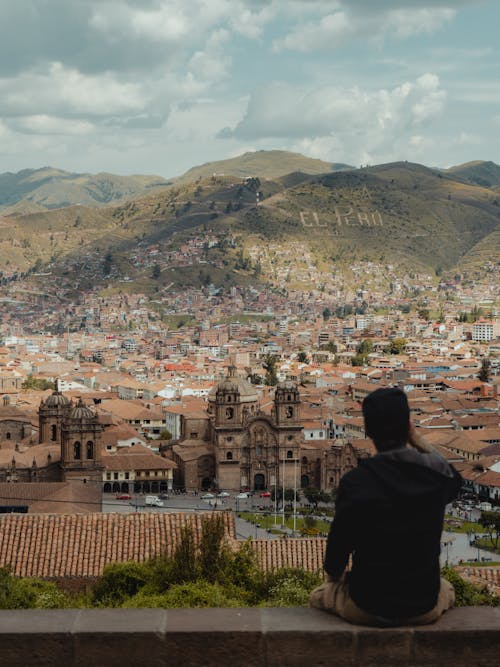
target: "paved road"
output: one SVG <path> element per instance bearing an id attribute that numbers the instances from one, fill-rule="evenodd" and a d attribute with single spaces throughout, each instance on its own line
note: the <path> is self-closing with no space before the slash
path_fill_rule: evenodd
<path id="1" fill-rule="evenodd" d="M 103 512 L 115 512 L 128 513 L 136 511 L 149 512 L 192 512 L 225 509 L 233 509 L 234 511 L 251 512 L 255 510 L 268 512 L 268 515 L 262 514 L 261 527 L 256 526 L 235 516 L 236 537 L 244 539 L 250 537 L 261 539 L 278 539 L 281 537 L 267 532 L 266 527 L 275 528 L 274 509 L 274 503 L 269 499 L 254 496 L 246 499 L 237 500 L 233 498 L 225 499 L 202 500 L 199 495 L 183 494 L 172 494 L 168 500 L 164 500 L 164 507 L 141 507 L 135 508 L 130 501 L 118 501 L 113 494 L 104 494 L 103 507 Z M 469 545 L 468 534 L 443 532 L 442 542 L 441 563 L 457 564 L 461 560 L 466 562 L 476 558 L 489 560 L 496 557 L 492 553 Z M 277 528 L 281 523 L 281 516 L 278 512 L 276 519 Z M 144 496 L 137 496 L 140 502 L 144 501 Z M 471 518 L 477 520 L 479 513 Z M 287 531 L 287 535 L 291 535 L 291 531 Z"/>

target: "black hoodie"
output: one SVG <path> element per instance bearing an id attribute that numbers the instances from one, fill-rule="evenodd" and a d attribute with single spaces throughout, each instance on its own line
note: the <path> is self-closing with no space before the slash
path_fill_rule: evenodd
<path id="1" fill-rule="evenodd" d="M 363 610 L 388 619 L 404 619 L 427 612 L 436 605 L 440 584 L 439 553 L 445 506 L 457 496 L 462 482 L 460 475 L 439 455 L 431 453 L 423 454 L 412 448 L 406 447 L 377 454 L 371 458 L 361 460 L 357 468 L 346 474 L 341 480 L 338 491 L 335 517 L 330 529 L 325 558 L 325 571 L 335 579 L 341 576 L 352 552 L 352 569 L 348 576 L 350 594 L 355 603 Z"/>

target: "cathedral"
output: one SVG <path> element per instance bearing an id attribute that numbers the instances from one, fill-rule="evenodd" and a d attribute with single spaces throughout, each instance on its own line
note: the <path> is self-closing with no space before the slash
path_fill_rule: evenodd
<path id="1" fill-rule="evenodd" d="M 63 511 L 64 507 L 69 511 L 94 511 L 101 506 L 103 465 L 101 455 L 101 436 L 103 427 L 94 411 L 84 405 L 81 399 L 75 403 L 56 390 L 40 403 L 38 410 L 38 444 L 34 438 L 34 431 L 30 416 L 15 407 L 5 403 L 0 409 L 0 512 L 11 511 L 14 505 L 18 511 L 50 511 Z"/>
<path id="2" fill-rule="evenodd" d="M 213 388 L 208 397 L 207 415 L 183 416 L 181 441 L 172 448 L 174 461 L 178 464 L 176 485 L 191 491 L 214 488 L 229 490 L 241 489 L 259 491 L 282 487 L 299 489 L 309 487 L 331 490 L 337 486 L 341 475 L 357 463 L 352 447 L 348 444 L 337 445 L 331 441 L 304 442 L 304 430 L 301 421 L 301 400 L 297 385 L 289 380 L 277 385 L 270 410 L 262 410 L 254 387 L 236 373 L 236 368 L 232 366 L 223 380 Z"/>

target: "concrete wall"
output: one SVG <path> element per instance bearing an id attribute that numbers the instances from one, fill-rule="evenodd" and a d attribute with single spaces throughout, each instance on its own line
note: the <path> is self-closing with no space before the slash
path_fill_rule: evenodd
<path id="1" fill-rule="evenodd" d="M 325 613 L 305 608 L 289 609 L 248 609 L 177 609 L 173 610 L 129 609 L 0 611 L 0 666 L 19 667 L 34 665 L 38 667 L 81 667 L 91 665 L 102 667 L 122 667 L 128 665 L 155 667 L 228 667 L 305 667 L 303 665 L 348 667 L 498 667 L 500 659 L 500 608 L 464 608 L 451 610 L 435 625 L 411 628 L 377 629 L 351 625 Z"/>

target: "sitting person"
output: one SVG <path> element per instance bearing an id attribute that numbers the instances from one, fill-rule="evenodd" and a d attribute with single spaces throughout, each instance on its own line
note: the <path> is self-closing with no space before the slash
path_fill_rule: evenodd
<path id="1" fill-rule="evenodd" d="M 373 457 L 360 460 L 358 467 L 343 475 L 338 490 L 335 515 L 328 538 L 324 566 L 328 580 L 311 593 L 310 602 L 312 607 L 332 612 L 353 623 L 376 626 L 390 626 L 432 623 L 454 603 L 454 590 L 449 582 L 440 577 L 440 543 L 446 504 L 454 500 L 460 491 L 462 480 L 458 472 L 420 436 L 411 422 L 407 397 L 401 390 L 394 388 L 381 388 L 368 395 L 362 405 L 366 433 L 374 442 L 377 452 Z M 345 572 L 351 553 L 353 566 L 350 572 Z"/>

